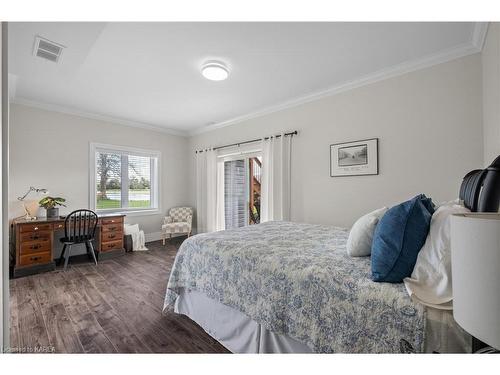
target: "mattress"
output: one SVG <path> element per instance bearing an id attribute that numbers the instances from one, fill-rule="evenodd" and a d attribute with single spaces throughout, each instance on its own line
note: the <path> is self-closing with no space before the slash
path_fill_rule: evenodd
<path id="1" fill-rule="evenodd" d="M 370 257 L 352 258 L 346 254 L 345 247 L 348 231 L 344 229 L 318 225 L 283 222 L 268 222 L 238 229 L 198 235 L 184 241 L 177 254 L 167 287 L 164 309 L 180 309 L 180 303 L 185 302 L 185 290 L 199 292 L 211 301 L 234 310 L 259 327 L 260 335 L 271 333 L 277 337 L 286 337 L 306 346 L 310 351 L 322 353 L 399 353 L 402 340 L 417 352 L 426 352 L 426 338 L 429 334 L 428 310 L 411 300 L 402 284 L 376 283 L 371 280 Z M 196 321 L 201 320 L 191 310 L 184 311 Z M 211 322 L 199 323 L 208 331 L 213 328 Z M 215 337 L 221 334 L 212 330 Z M 294 346 L 290 350 L 301 350 Z"/>

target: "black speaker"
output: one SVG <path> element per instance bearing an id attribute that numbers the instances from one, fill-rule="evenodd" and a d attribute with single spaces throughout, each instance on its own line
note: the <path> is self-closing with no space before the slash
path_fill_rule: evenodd
<path id="1" fill-rule="evenodd" d="M 500 157 L 499 155 L 487 169 L 486 167 L 483 183 L 480 199 L 479 198 L 478 212 L 498 212 L 499 208 L 500 200 Z"/>

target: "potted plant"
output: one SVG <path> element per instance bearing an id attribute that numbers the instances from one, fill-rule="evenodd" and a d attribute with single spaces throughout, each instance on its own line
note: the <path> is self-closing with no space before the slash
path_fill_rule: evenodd
<path id="1" fill-rule="evenodd" d="M 53 197 L 47 196 L 40 200 L 39 203 L 40 207 L 42 207 L 46 209 L 46 217 L 49 218 L 55 218 L 59 217 L 59 208 L 56 206 L 62 206 L 66 207 L 66 206 L 63 202 L 67 201 L 63 198 L 59 197 Z"/>

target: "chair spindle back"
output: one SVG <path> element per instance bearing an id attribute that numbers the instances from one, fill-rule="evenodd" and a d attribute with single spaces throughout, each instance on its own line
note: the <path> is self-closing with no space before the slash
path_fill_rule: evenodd
<path id="1" fill-rule="evenodd" d="M 90 210 L 86 209 L 80 209 L 72 212 L 66 217 L 65 222 L 65 236 L 69 242 L 74 242 L 76 243 L 83 242 L 94 239 L 96 229 L 98 221 L 98 217 L 96 213 Z"/>

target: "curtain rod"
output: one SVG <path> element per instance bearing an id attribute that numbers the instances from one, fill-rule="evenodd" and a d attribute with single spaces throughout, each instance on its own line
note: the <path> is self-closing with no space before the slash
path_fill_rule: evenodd
<path id="1" fill-rule="evenodd" d="M 251 140 L 250 140 L 221 146 L 215 147 L 211 149 L 216 150 L 235 146 L 239 146 L 245 144 L 257 142 L 262 140 L 262 138 Z M 283 134 L 285 136 L 291 136 L 296 135 L 298 134 L 297 130 Z M 196 153 L 200 153 L 204 151 L 205 150 L 198 150 L 194 152 Z M 279 134 L 274 136 L 274 137 L 278 138 L 282 136 L 283 135 Z M 270 138 L 271 137 L 264 137 L 263 139 L 266 140 Z"/>

